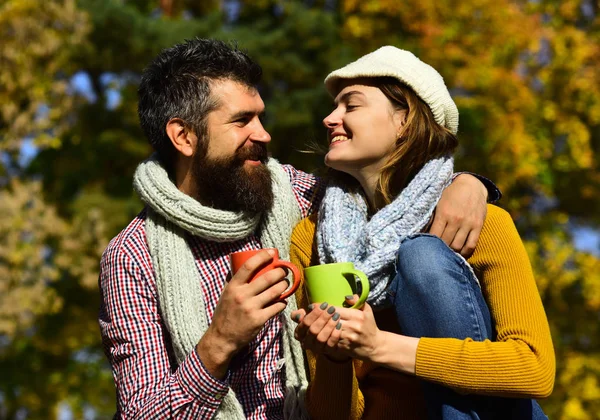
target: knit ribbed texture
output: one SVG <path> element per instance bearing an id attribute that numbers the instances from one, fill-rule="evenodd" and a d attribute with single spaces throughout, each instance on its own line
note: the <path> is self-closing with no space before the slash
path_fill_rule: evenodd
<path id="1" fill-rule="evenodd" d="M 300 220 L 301 214 L 293 193 L 289 177 L 276 160 L 270 159 L 267 165 L 272 174 L 274 201 L 272 209 L 263 216 L 249 217 L 243 214 L 218 210 L 206 207 L 177 189 L 154 155 L 138 166 L 134 178 L 134 188 L 149 208 L 145 229 L 156 278 L 159 305 L 167 328 L 170 333 L 177 362 L 181 363 L 192 351 L 209 326 L 200 281 L 193 254 L 185 239 L 186 231 L 209 241 L 223 242 L 243 239 L 255 231 L 260 226 L 262 246 L 278 248 L 281 259 L 288 259 L 292 227 Z M 294 327 L 289 314 L 297 308 L 295 298 L 291 296 L 281 317 L 283 324 L 283 335 L 282 344 L 286 368 L 284 414 L 285 419 L 305 419 L 304 399 L 307 383 L 302 349 L 293 336 Z M 243 408 L 230 388 L 216 413 L 215 418 L 227 420 L 245 419 Z"/>
<path id="2" fill-rule="evenodd" d="M 328 185 L 319 212 L 319 221 L 317 231 L 317 244 L 320 263 L 353 262 L 355 267 L 366 274 L 370 283 L 370 292 L 366 302 L 377 308 L 387 305 L 386 288 L 395 274 L 395 261 L 400 244 L 407 236 L 420 232 L 428 223 L 445 187 L 451 182 L 453 170 L 453 157 L 443 157 L 428 161 L 408 185 L 394 201 L 380 210 L 368 221 L 367 203 L 362 195 L 349 192 L 347 188 L 334 184 Z"/>
<path id="3" fill-rule="evenodd" d="M 497 207 L 488 204 L 488 212 L 474 255 L 468 260 L 479 277 L 498 334 L 495 342 L 475 342 L 468 339 L 422 338 L 417 351 L 416 370 L 417 377 L 467 392 L 508 397 L 512 396 L 534 398 L 548 397 L 553 387 L 555 371 L 555 357 L 548 323 L 535 282 L 527 254 L 509 214 Z M 382 368 L 371 363 L 355 360 L 354 365 L 330 363 L 325 379 L 311 368 L 311 382 L 307 392 L 311 417 L 316 419 L 325 418 L 324 413 L 329 413 L 328 405 L 343 406 L 351 403 L 351 419 L 377 420 L 401 413 L 402 418 L 419 418 L 424 409 L 418 380 L 410 381 L 391 378 L 395 375 L 406 379 L 406 375 Z M 290 255 L 291 261 L 299 266 L 314 265 L 316 258 L 314 254 L 316 217 L 313 215 L 300 223 L 293 232 Z M 394 322 L 395 314 L 386 311 L 375 314 L 379 327 Z M 347 389 L 349 371 L 355 375 L 354 380 L 359 380 L 360 388 L 357 396 Z M 297 299 L 303 306 L 308 303 L 301 286 L 296 293 Z M 319 398 L 323 384 L 316 381 L 326 382 L 329 390 L 326 398 Z M 317 363 L 312 353 L 307 353 L 309 367 Z M 387 376 L 380 372 L 386 370 Z"/>
<path id="4" fill-rule="evenodd" d="M 416 370 L 418 376 L 464 390 L 476 390 L 486 393 L 521 396 L 527 394 L 535 399 L 549 396 L 553 386 L 555 371 L 555 357 L 548 325 L 541 299 L 535 285 L 532 269 L 525 249 L 508 213 L 496 207 L 489 206 L 488 215 L 476 251 L 469 261 L 478 272 L 487 303 L 492 311 L 497 332 L 497 342 L 486 341 L 482 342 L 441 339 L 439 343 L 430 338 L 422 338 L 418 348 Z M 488 240 L 487 234 L 494 232 L 494 240 Z"/>
<path id="5" fill-rule="evenodd" d="M 423 62 L 410 52 L 391 46 L 384 46 L 373 52 L 364 56 L 340 69 L 331 72 L 325 79 L 325 85 L 329 93 L 334 97 L 339 91 L 339 82 L 343 79 L 351 79 L 363 77 L 393 77 L 412 88 L 423 101 L 428 104 L 437 123 L 447 128 L 455 135 L 458 130 L 458 110 L 450 95 L 442 77 L 434 68 Z"/>
<path id="6" fill-rule="evenodd" d="M 191 234 L 218 242 L 226 242 L 243 239 L 250 235 L 256 228 L 260 220 L 260 215 L 249 216 L 248 214 L 220 210 L 200 205 L 198 201 L 188 195 L 184 194 L 176 188 L 157 158 L 153 156 L 138 166 L 134 178 L 134 188 L 142 200 L 149 205 L 161 216 Z M 154 206 L 148 203 L 160 203 Z"/>

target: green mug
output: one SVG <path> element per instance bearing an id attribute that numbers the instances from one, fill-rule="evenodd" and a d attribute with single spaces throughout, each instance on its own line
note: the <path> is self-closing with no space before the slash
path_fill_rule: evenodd
<path id="1" fill-rule="evenodd" d="M 358 302 L 353 305 L 352 308 L 360 308 L 365 302 L 369 293 L 370 288 L 368 279 L 362 271 L 355 269 L 353 263 L 349 262 L 334 263 L 308 267 L 304 269 L 304 281 L 308 296 L 310 302 L 326 302 L 331 305 L 340 307 L 344 305 L 346 296 L 353 295 L 357 292 L 356 276 L 359 280 L 362 287 L 362 292 Z"/>

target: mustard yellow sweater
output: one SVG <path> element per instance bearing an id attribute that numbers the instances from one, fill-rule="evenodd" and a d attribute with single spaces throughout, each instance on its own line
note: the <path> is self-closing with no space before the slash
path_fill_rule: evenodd
<path id="1" fill-rule="evenodd" d="M 324 357 L 306 352 L 310 373 L 310 384 L 307 394 L 307 405 L 313 419 L 381 419 L 399 414 L 404 418 L 425 418 L 425 408 L 418 378 L 451 387 L 459 392 L 511 397 L 543 398 L 549 396 L 553 389 L 555 373 L 555 358 L 549 327 L 525 249 L 509 214 L 496 206 L 488 205 L 488 212 L 476 249 L 469 261 L 479 279 L 497 331 L 497 340 L 480 342 L 450 338 L 420 338 L 416 359 L 416 376 L 411 376 L 357 360 L 337 364 Z M 292 235 L 291 260 L 300 267 L 319 264 L 315 249 L 315 215 L 299 223 Z M 393 311 L 375 313 L 379 329 L 400 333 Z M 308 306 L 306 295 L 302 286 L 296 293 L 299 307 Z"/>

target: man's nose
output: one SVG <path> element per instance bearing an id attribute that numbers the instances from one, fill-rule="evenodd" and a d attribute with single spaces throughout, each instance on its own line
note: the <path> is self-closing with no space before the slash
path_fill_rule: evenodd
<path id="1" fill-rule="evenodd" d="M 260 121 L 258 121 L 249 139 L 253 141 L 267 143 L 271 141 L 271 137 L 270 135 L 265 129 Z"/>

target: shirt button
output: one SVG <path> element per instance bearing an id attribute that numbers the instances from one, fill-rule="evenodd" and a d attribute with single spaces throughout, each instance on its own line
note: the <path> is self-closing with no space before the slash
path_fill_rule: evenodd
<path id="1" fill-rule="evenodd" d="M 285 360 L 283 359 L 279 359 L 276 364 L 276 368 L 278 371 L 282 369 L 285 363 Z"/>

